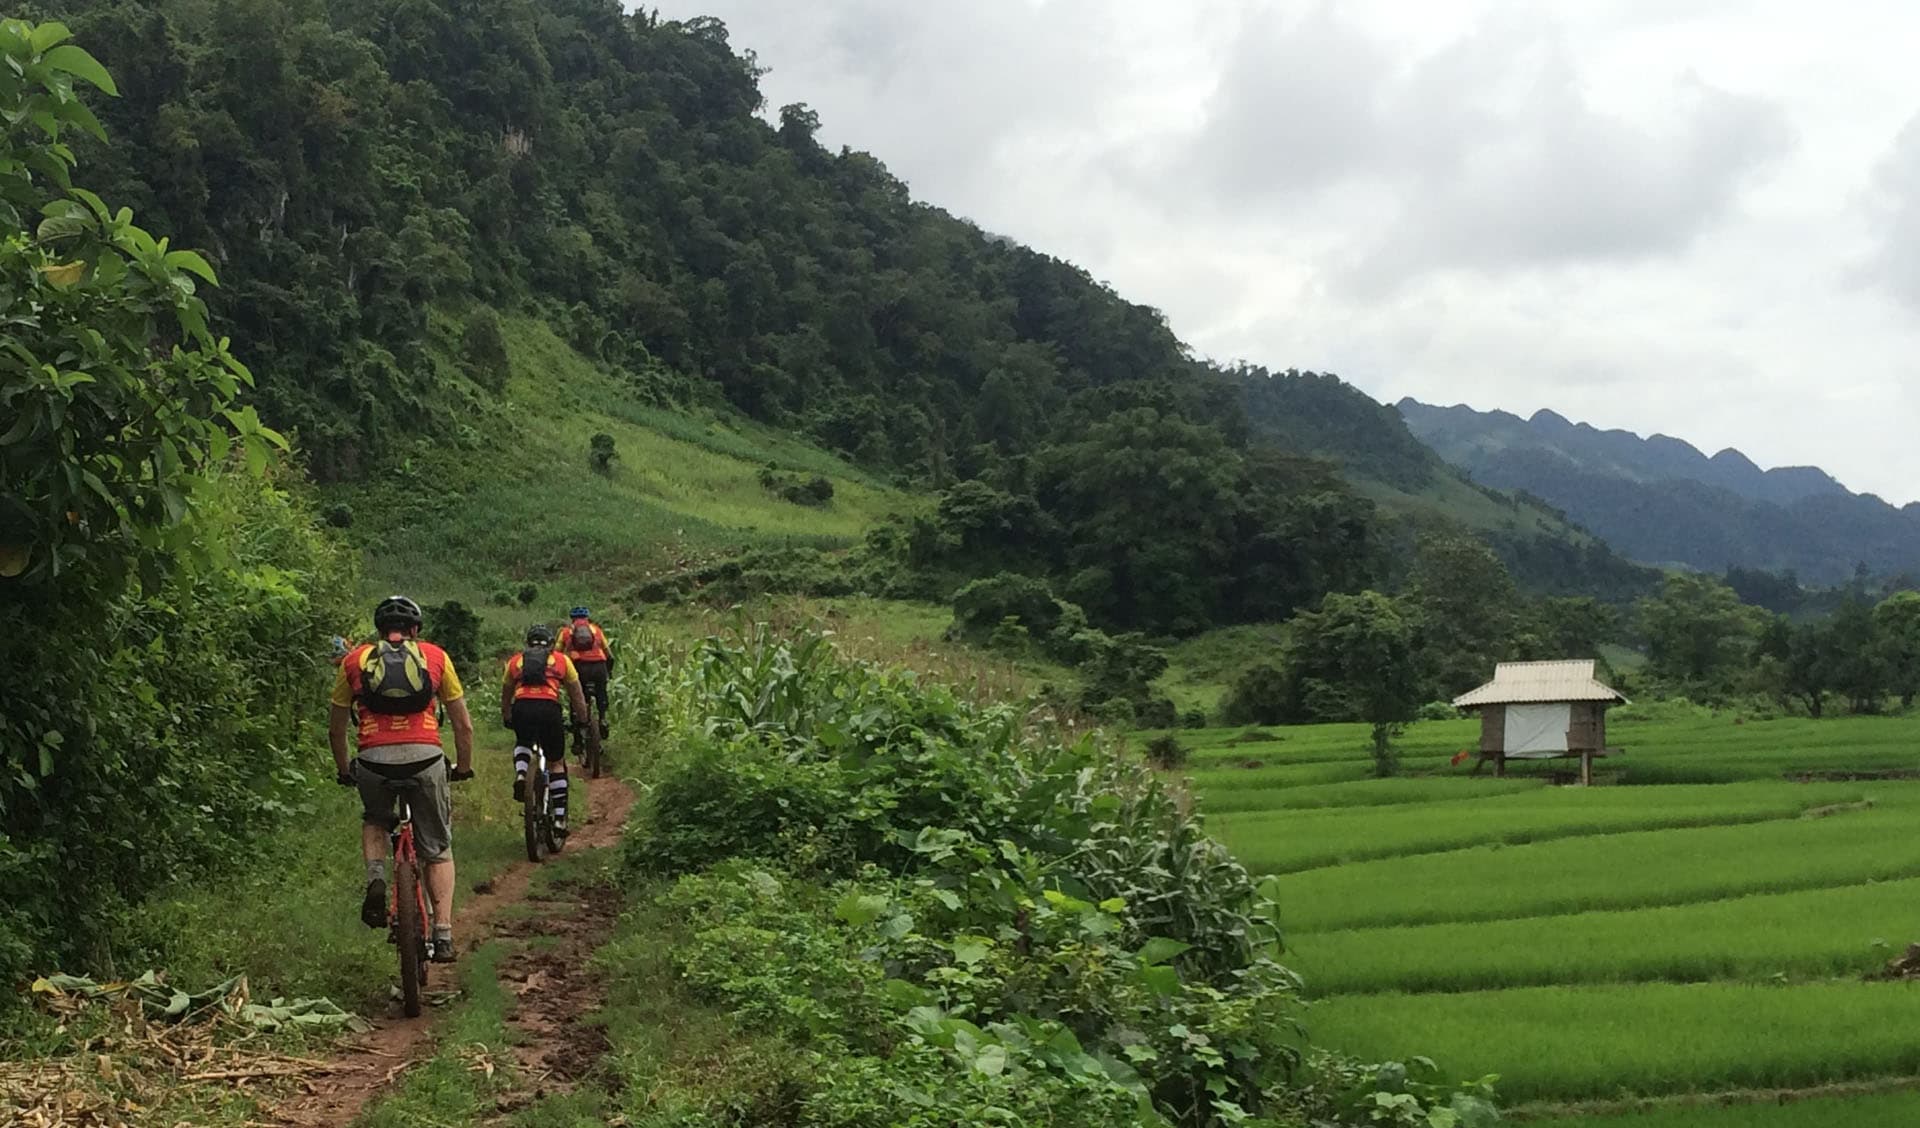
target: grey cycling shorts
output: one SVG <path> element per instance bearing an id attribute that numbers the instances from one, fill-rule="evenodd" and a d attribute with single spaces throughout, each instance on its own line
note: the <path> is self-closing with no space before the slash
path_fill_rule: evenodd
<path id="1" fill-rule="evenodd" d="M 451 810 L 447 764 L 437 745 L 420 747 L 432 749 L 432 758 L 408 763 L 373 763 L 355 760 L 354 777 L 363 805 L 363 823 L 391 830 L 397 823 L 398 801 L 404 794 L 411 814 L 416 851 L 422 863 L 451 860 Z"/>

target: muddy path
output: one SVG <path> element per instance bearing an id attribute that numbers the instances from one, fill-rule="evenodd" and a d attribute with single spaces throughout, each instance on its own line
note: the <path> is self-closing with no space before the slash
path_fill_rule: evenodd
<path id="1" fill-rule="evenodd" d="M 500 968 L 505 988 L 517 1001 L 509 1020 L 517 1030 L 516 1065 L 524 1093 L 516 1091 L 512 1100 L 524 1104 L 551 1090 L 567 1088 L 593 1064 L 603 1047 L 598 1029 L 578 1024 L 578 1018 L 594 1010 L 604 989 L 586 970 L 587 957 L 609 937 L 618 911 L 610 892 L 567 887 L 543 893 L 527 915 L 496 921 L 505 907 L 525 903 L 536 865 L 521 861 L 484 883 L 462 889 L 456 907 L 462 961 L 487 940 L 546 937 L 536 950 L 522 942 Z M 274 1123 L 295 1128 L 328 1128 L 348 1124 L 414 1065 L 434 1055 L 435 1011 L 430 1008 L 418 1019 L 401 1018 L 396 1010 L 374 1020 L 375 1029 L 341 1044 L 325 1072 L 305 1081 L 302 1093 L 279 1102 Z M 568 840 L 567 854 L 615 847 L 635 797 L 630 787 L 610 775 L 591 783 L 588 816 Z M 445 970 L 441 977 L 429 990 L 446 990 Z"/>

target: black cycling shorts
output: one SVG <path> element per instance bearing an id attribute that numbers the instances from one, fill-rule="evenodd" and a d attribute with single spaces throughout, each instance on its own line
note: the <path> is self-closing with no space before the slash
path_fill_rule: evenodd
<path id="1" fill-rule="evenodd" d="M 610 673 L 610 663 L 606 661 L 574 661 L 585 694 L 589 702 L 598 706 L 599 714 L 604 717 L 609 707 L 608 688 Z"/>
<path id="2" fill-rule="evenodd" d="M 557 701 L 541 699 L 522 699 L 513 702 L 511 717 L 517 745 L 529 748 L 541 747 L 547 760 L 563 759 L 566 751 L 566 732 L 562 705 Z"/>

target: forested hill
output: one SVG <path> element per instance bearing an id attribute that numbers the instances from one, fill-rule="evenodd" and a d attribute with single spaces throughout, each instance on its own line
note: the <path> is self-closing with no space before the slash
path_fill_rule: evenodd
<path id="1" fill-rule="evenodd" d="M 1881 576 L 1920 573 L 1920 504 L 1896 508 L 1871 495 L 1854 494 L 1822 470 L 1805 466 L 1762 470 L 1736 449 L 1709 456 L 1679 439 L 1594 428 L 1543 410 L 1526 420 L 1502 411 L 1480 412 L 1464 406 L 1436 407 L 1408 399 L 1397 405 L 1413 433 L 1478 482 L 1501 489 L 1525 490 L 1557 507 L 1634 559 L 1718 571 L 1731 567 L 1796 573 L 1803 581 L 1831 585 L 1849 580 L 1860 565 Z"/>
<path id="2" fill-rule="evenodd" d="M 33 0 L 29 13 L 66 20 L 118 78 L 122 97 L 101 106 L 111 143 L 81 153 L 89 185 L 180 245 L 206 249 L 222 277 L 208 301 L 257 376 L 261 414 L 292 437 L 319 482 L 395 482 L 400 498 L 432 490 L 440 476 L 410 470 L 455 446 L 516 473 L 540 471 L 501 398 L 509 372 L 497 313 L 529 315 L 551 327 L 636 402 L 663 408 L 729 409 L 801 437 L 893 481 L 937 491 L 976 482 L 940 553 L 976 571 L 1009 567 L 1043 575 L 1109 624 L 1186 633 L 1215 623 L 1284 617 L 1333 590 L 1354 590 L 1404 574 L 1412 527 L 1456 523 L 1481 531 L 1534 590 L 1632 595 L 1647 578 L 1549 514 L 1436 471 L 1396 418 L 1336 380 L 1228 370 L 1195 359 L 1157 311 L 1127 301 L 1079 269 L 920 203 L 870 154 L 821 147 L 813 112 L 792 104 L 765 121 L 755 66 L 712 18 L 673 22 L 605 0 Z M 1288 459 L 1304 453 L 1339 464 L 1345 479 Z"/>
<path id="3" fill-rule="evenodd" d="M 453 400 L 426 356 L 432 311 L 483 304 L 537 310 L 575 345 L 664 401 L 721 397 L 755 417 L 802 432 L 869 465 L 945 480 L 1035 445 L 1055 418 L 1091 409 L 1097 389 L 1152 382 L 1189 390 L 1183 409 L 1208 412 L 1203 375 L 1155 311 L 1125 302 L 1072 266 L 997 239 L 920 202 L 871 155 L 823 150 L 805 106 L 785 107 L 775 128 L 761 120 L 757 73 L 716 20 L 669 22 L 601 0 L 62 0 L 32 5 L 64 18 L 118 77 L 124 96 L 101 110 L 114 146 L 82 155 L 93 183 L 181 245 L 208 248 L 225 284 L 212 300 L 260 377 L 262 410 L 296 435 L 319 479 L 350 478 L 415 435 L 442 433 Z"/>

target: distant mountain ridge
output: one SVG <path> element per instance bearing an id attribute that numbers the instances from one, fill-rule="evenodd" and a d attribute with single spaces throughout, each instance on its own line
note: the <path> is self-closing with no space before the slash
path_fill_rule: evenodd
<path id="1" fill-rule="evenodd" d="M 1876 574 L 1920 573 L 1920 503 L 1897 508 L 1870 494 L 1856 494 L 1815 466 L 1762 469 L 1739 450 L 1727 449 L 1710 456 L 1685 441 L 1658 434 L 1646 437 L 1622 430 L 1603 430 L 1544 409 L 1525 419 L 1511 413 L 1429 405 L 1409 398 L 1396 405 L 1412 433 L 1475 481 L 1494 488 L 1523 490 L 1562 510 L 1629 557 L 1649 563 L 1716 571 L 1733 567 L 1795 572 L 1803 581 L 1825 584 L 1843 583 L 1861 563 Z"/>

